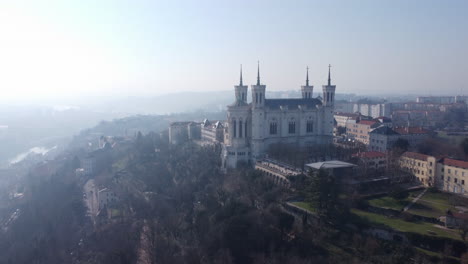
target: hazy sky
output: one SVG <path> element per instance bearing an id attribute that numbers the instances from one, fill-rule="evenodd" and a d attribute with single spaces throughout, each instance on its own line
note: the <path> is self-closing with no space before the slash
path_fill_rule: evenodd
<path id="1" fill-rule="evenodd" d="M 298 89 L 304 82 L 306 65 L 310 66 L 310 78 L 317 92 L 326 81 L 327 65 L 332 64 L 332 78 L 339 92 L 366 94 L 390 93 L 455 94 L 468 94 L 468 0 L 363 1 L 271 1 L 158 1 L 76 0 L 42 1 L 0 0 L 0 87 L 2 99 L 36 98 L 87 95 L 150 95 L 181 91 L 230 90 L 238 81 L 239 64 L 244 66 L 244 83 L 255 83 L 256 63 L 260 59 L 262 82 L 271 90 Z"/>

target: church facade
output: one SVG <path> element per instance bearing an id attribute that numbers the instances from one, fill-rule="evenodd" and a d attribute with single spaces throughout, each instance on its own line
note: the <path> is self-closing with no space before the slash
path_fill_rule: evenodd
<path id="1" fill-rule="evenodd" d="M 227 106 L 227 119 L 225 125 L 222 153 L 222 168 L 236 168 L 239 162 L 252 162 L 264 158 L 269 146 L 276 143 L 293 144 L 299 147 L 305 147 L 317 144 L 328 144 L 332 142 L 334 122 L 333 116 L 336 86 L 331 84 L 330 67 L 328 74 L 328 84 L 322 86 L 323 99 L 313 97 L 313 86 L 309 85 L 308 70 L 305 85 L 301 87 L 302 98 L 280 99 L 265 98 L 266 85 L 260 83 L 260 71 L 258 67 L 257 83 L 251 86 L 251 102 L 247 103 L 248 86 L 243 84 L 241 68 L 239 85 L 235 85 L 235 102 Z"/>

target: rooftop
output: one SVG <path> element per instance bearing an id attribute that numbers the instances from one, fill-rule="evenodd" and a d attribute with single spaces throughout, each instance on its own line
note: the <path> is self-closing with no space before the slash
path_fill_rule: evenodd
<path id="1" fill-rule="evenodd" d="M 375 134 L 390 135 L 397 135 L 399 134 L 392 129 L 386 126 L 381 126 L 377 128 L 376 128 L 369 133 L 371 133 Z"/>
<path id="2" fill-rule="evenodd" d="M 410 152 L 406 152 L 402 154 L 403 157 L 407 157 L 409 158 L 421 160 L 426 161 L 428 157 L 430 157 L 429 155 L 421 154 L 422 153 Z"/>
<path id="3" fill-rule="evenodd" d="M 442 162 L 445 165 L 457 167 L 465 169 L 468 169 L 468 161 L 457 160 L 448 158 L 444 158 Z"/>
<path id="4" fill-rule="evenodd" d="M 333 161 L 327 161 L 321 162 L 311 163 L 304 165 L 310 168 L 317 169 L 330 169 L 343 168 L 347 168 L 356 167 L 356 165 L 354 164 L 336 160 L 331 160 Z"/>
<path id="5" fill-rule="evenodd" d="M 371 126 L 378 123 L 377 121 L 369 120 L 361 120 L 358 124 Z"/>
<path id="6" fill-rule="evenodd" d="M 297 109 L 299 106 L 304 105 L 310 108 L 314 108 L 318 105 L 322 105 L 321 101 L 315 98 L 309 99 L 297 98 L 293 98 L 291 99 L 265 99 L 265 106 L 271 109 L 278 109 L 282 106 L 286 106 L 290 109 Z"/>

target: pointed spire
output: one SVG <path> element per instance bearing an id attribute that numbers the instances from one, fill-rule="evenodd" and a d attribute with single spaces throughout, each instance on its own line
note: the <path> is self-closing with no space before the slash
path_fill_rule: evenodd
<path id="1" fill-rule="evenodd" d="M 260 85 L 260 73 L 259 66 L 259 62 L 258 60 L 258 65 L 257 80 L 257 85 Z"/>
<path id="2" fill-rule="evenodd" d="M 329 63 L 329 67 L 328 80 L 328 86 L 331 86 L 331 81 L 330 72 L 331 66 Z"/>
<path id="3" fill-rule="evenodd" d="M 240 82 L 239 86 L 243 86 L 243 82 L 242 71 L 242 63 L 240 66 Z"/>
<path id="4" fill-rule="evenodd" d="M 306 76 L 306 86 L 309 86 L 309 77 L 308 72 L 309 68 L 307 65 L 306 69 L 306 73 L 307 71 Z"/>

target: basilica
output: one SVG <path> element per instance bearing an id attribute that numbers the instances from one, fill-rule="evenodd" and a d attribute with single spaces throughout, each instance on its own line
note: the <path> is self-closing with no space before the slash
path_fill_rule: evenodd
<path id="1" fill-rule="evenodd" d="M 256 85 L 251 85 L 251 102 L 247 103 L 248 86 L 243 84 L 242 73 L 241 69 L 239 85 L 234 86 L 235 90 L 235 100 L 232 104 L 227 106 L 227 119 L 224 125 L 222 149 L 222 168 L 235 168 L 239 162 L 254 162 L 264 157 L 269 146 L 276 143 L 293 144 L 299 147 L 305 147 L 317 144 L 330 144 L 332 140 L 334 122 L 333 116 L 336 85 L 331 85 L 330 69 L 329 65 L 327 85 L 322 85 L 323 97 L 313 98 L 313 86 L 309 84 L 309 78 L 307 69 L 305 86 L 301 86 L 302 98 L 280 99 L 274 99 L 266 98 L 266 85 L 260 83 L 260 68 L 258 68 Z"/>

